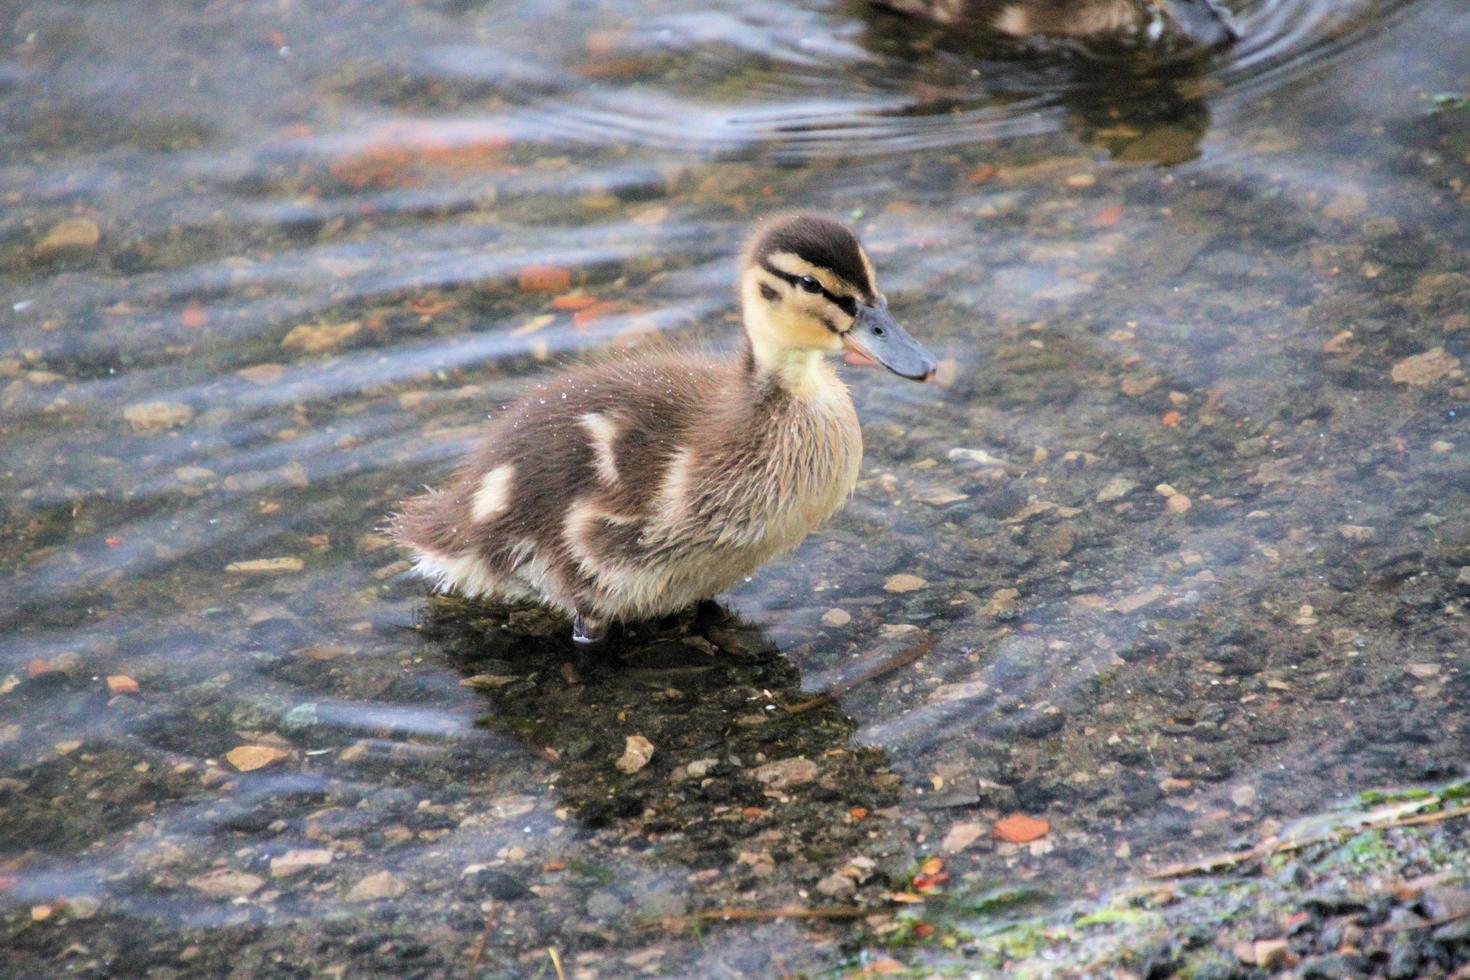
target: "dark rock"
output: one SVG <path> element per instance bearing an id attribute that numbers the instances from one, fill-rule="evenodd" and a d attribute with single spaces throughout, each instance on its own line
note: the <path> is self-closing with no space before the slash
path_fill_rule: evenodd
<path id="1" fill-rule="evenodd" d="M 483 895 L 501 901 L 515 901 L 530 895 L 530 890 L 521 882 L 512 876 L 503 872 L 483 868 L 465 878 L 476 894 Z"/>
<path id="2" fill-rule="evenodd" d="M 1332 915 L 1363 911 L 1368 905 L 1367 900 L 1355 897 L 1340 889 L 1329 888 L 1316 891 L 1307 896 L 1304 903 L 1311 910 L 1323 915 Z"/>

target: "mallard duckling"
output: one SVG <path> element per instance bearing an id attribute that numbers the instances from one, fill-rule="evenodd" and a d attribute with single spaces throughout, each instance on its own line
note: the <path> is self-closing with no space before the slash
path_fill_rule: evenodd
<path id="1" fill-rule="evenodd" d="M 413 552 L 415 571 L 439 587 L 472 597 L 539 601 L 571 616 L 576 642 L 597 642 L 610 622 L 657 618 L 714 596 L 794 547 L 842 506 L 856 484 L 863 445 L 854 404 L 826 356 L 847 350 L 861 352 L 906 379 L 927 380 L 936 362 L 891 316 L 869 257 L 850 228 L 822 217 L 799 215 L 774 220 L 756 234 L 744 252 L 739 281 L 745 340 L 739 353 L 724 358 L 668 351 L 621 355 L 539 384 L 490 423 L 483 438 L 446 487 L 409 501 L 395 522 L 396 537 Z"/>
<path id="2" fill-rule="evenodd" d="M 1015 39 L 1042 37 L 1074 39 L 1156 41 L 1164 37 L 1177 37 L 1207 49 L 1231 43 L 1238 37 L 1225 12 L 1212 0 L 876 0 L 883 6 L 945 24 L 975 25 Z"/>

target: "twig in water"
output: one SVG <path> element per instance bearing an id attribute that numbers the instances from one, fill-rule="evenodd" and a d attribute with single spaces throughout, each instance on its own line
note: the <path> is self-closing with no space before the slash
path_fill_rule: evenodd
<path id="1" fill-rule="evenodd" d="M 466 980 L 473 980 L 488 945 L 494 921 L 494 908 L 493 906 L 486 912 L 485 926 L 480 938 L 473 952 L 466 974 Z"/>
<path id="2" fill-rule="evenodd" d="M 1371 931 L 1396 933 L 1421 929 L 1435 928 L 1470 917 L 1470 911 L 1466 911 L 1454 915 L 1407 924 L 1386 924 L 1376 927 Z"/>
<path id="3" fill-rule="evenodd" d="M 862 684 L 914 662 L 932 649 L 936 642 L 935 635 L 927 633 L 912 646 L 890 657 L 852 678 L 834 685 L 831 689 L 803 702 L 783 706 L 786 712 L 792 714 L 805 712 L 832 702 Z"/>
<path id="4" fill-rule="evenodd" d="M 1316 844 L 1369 831 L 1436 823 L 1470 814 L 1470 805 L 1452 809 L 1394 817 L 1361 825 L 1342 827 L 1330 832 L 1309 838 L 1262 844 L 1248 850 L 1217 855 L 1199 861 L 1172 865 L 1151 873 L 1147 877 L 1154 879 L 1172 878 L 1237 866 L 1246 862 L 1265 858 L 1280 853 L 1288 853 Z M 1420 805 L 1429 805 L 1434 800 L 1424 800 Z"/>
<path id="5" fill-rule="evenodd" d="M 656 921 L 652 925 L 668 928 L 679 928 L 700 923 L 727 920 L 772 920 L 784 918 L 823 919 L 833 920 L 859 918 L 869 914 L 874 910 L 853 906 L 833 906 L 818 908 L 795 906 L 787 906 L 772 909 L 754 908 L 726 908 L 698 911 L 688 915 L 667 917 Z"/>
<path id="6" fill-rule="evenodd" d="M 547 951 L 550 959 L 555 970 L 558 980 L 566 980 L 566 978 L 558 950 L 554 947 L 548 947 Z"/>

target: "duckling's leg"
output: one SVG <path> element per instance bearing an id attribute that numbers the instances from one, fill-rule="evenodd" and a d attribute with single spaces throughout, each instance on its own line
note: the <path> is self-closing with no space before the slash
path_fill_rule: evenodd
<path id="1" fill-rule="evenodd" d="M 581 646 L 593 646 L 599 644 L 606 638 L 607 624 L 589 616 L 581 611 L 576 611 L 574 618 L 572 637 L 574 643 Z"/>

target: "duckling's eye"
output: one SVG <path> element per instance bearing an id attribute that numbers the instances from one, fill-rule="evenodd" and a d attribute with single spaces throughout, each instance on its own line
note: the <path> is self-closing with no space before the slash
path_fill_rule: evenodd
<path id="1" fill-rule="evenodd" d="M 799 283 L 804 290 L 811 293 L 816 293 L 821 291 L 822 287 L 819 281 L 815 278 L 809 275 L 804 275 L 799 278 Z"/>

